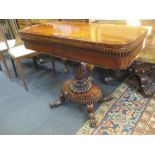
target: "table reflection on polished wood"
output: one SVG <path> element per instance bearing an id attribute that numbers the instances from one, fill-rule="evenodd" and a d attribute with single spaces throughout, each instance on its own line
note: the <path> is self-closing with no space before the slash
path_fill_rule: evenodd
<path id="1" fill-rule="evenodd" d="M 88 73 L 86 66 L 87 63 L 99 66 L 104 68 L 115 69 L 127 69 L 138 55 L 143 47 L 143 43 L 146 38 L 147 34 L 147 30 L 142 27 L 135 27 L 122 25 L 104 24 L 87 23 L 69 22 L 54 22 L 50 23 L 44 24 L 28 27 L 20 31 L 20 36 L 23 41 L 26 48 L 34 50 L 51 55 L 57 57 L 62 58 L 66 58 L 73 61 L 73 72 L 75 79 L 73 80 L 69 80 L 64 82 L 60 95 L 60 99 L 56 102 L 51 104 L 52 107 L 63 103 L 66 99 L 74 103 L 82 104 L 87 106 L 88 115 L 91 127 L 95 127 L 96 123 L 94 116 L 93 109 L 93 105 L 101 100 L 103 96 L 101 89 L 93 82 L 93 83 L 87 79 Z"/>

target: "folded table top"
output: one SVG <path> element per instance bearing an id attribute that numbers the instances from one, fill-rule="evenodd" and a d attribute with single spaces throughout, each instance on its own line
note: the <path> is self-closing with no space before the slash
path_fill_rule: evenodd
<path id="1" fill-rule="evenodd" d="M 105 24 L 84 23 L 70 22 L 53 22 L 51 23 L 36 25 L 20 30 L 20 36 L 23 41 L 26 48 L 52 55 L 57 57 L 69 59 L 75 61 L 88 63 L 107 68 L 120 69 L 126 69 L 134 60 L 137 57 L 143 46 L 144 41 L 147 35 L 147 29 L 143 27 L 135 27 L 123 25 Z"/>
<path id="2" fill-rule="evenodd" d="M 22 38 L 22 34 L 27 34 L 27 38 L 30 35 L 52 39 L 55 41 L 59 40 L 60 41 L 62 40 L 63 43 L 78 43 L 82 44 L 96 46 L 101 47 L 116 48 L 114 49 L 125 47 L 130 45 L 141 38 L 145 37 L 147 33 L 147 30 L 143 27 L 137 26 L 139 27 L 128 26 L 124 25 L 104 24 L 85 23 L 73 22 L 51 22 L 51 23 L 35 25 L 24 29 L 19 31 Z"/>

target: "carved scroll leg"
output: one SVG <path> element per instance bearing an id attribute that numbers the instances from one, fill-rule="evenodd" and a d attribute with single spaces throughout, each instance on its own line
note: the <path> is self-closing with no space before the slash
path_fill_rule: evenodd
<path id="1" fill-rule="evenodd" d="M 59 106 L 65 102 L 65 95 L 64 97 L 63 93 L 61 93 L 59 98 L 55 100 L 55 101 L 50 103 L 49 105 L 51 108 L 55 108 L 55 107 Z"/>
<path id="2" fill-rule="evenodd" d="M 93 106 L 95 106 L 91 103 L 92 104 L 87 104 L 87 109 L 89 121 L 90 127 L 94 127 L 92 128 L 96 127 L 96 122 L 93 110 Z"/>
<path id="3" fill-rule="evenodd" d="M 139 85 L 140 89 L 145 96 L 148 97 L 152 95 L 153 95 L 153 94 L 155 91 L 155 86 L 153 86 L 153 81 L 151 77 L 147 75 L 139 75 L 138 78 Z"/>

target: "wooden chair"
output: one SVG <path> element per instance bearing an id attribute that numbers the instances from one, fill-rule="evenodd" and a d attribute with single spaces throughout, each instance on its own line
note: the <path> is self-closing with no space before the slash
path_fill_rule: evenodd
<path id="1" fill-rule="evenodd" d="M 8 49 L 6 44 L 5 41 L 1 41 L 0 44 L 0 59 L 1 59 L 3 63 L 7 73 L 10 80 L 12 80 L 12 77 L 7 64 L 5 57 L 4 52 Z M 15 39 L 11 40 L 8 40 L 7 45 L 8 43 L 9 48 L 13 47 L 15 44 Z M 0 69 L 2 72 L 2 68 L 0 64 Z"/>
<path id="2" fill-rule="evenodd" d="M 18 77 L 15 64 L 14 62 L 16 62 L 18 71 L 20 75 L 25 88 L 28 92 L 28 88 L 22 68 L 21 62 L 23 59 L 32 58 L 36 69 L 38 68 L 37 65 L 36 55 L 38 55 L 38 52 L 33 51 L 25 48 L 22 41 L 19 36 L 15 37 L 17 38 L 12 40 L 7 40 L 5 36 L 4 32 L 1 26 L 0 24 L 0 37 L 2 37 L 2 41 L 3 40 L 5 41 L 0 42 L 0 60 L 1 58 L 6 69 L 9 79 L 12 80 L 12 77 L 7 64 L 6 61 L 5 57 L 3 52 L 8 50 L 10 57 L 11 55 L 11 60 L 12 64 L 16 77 Z M 54 58 L 51 57 L 51 61 L 53 68 L 54 74 L 56 74 Z M 0 69 L 2 72 L 2 68 L 0 65 Z"/>
<path id="3" fill-rule="evenodd" d="M 36 57 L 38 54 L 39 53 L 32 50 L 26 49 L 24 45 L 20 45 L 15 47 L 14 47 L 8 50 L 8 51 L 10 55 L 13 59 L 15 62 L 17 66 L 18 74 L 19 72 L 22 81 L 26 90 L 29 91 L 28 88 L 27 83 L 25 79 L 24 73 L 22 69 L 21 61 L 24 59 L 31 58 L 33 58 L 33 62 L 34 62 L 36 68 L 37 68 L 37 64 Z M 52 58 L 51 60 L 53 68 L 54 74 L 56 74 L 55 65 L 54 61 Z"/>
<path id="4" fill-rule="evenodd" d="M 4 56 L 3 52 L 0 51 L 0 59 L 2 60 L 7 73 L 10 80 L 12 80 L 12 77 L 7 64 L 6 61 L 6 60 Z M 0 64 L 0 69 L 2 72 L 2 68 Z"/>

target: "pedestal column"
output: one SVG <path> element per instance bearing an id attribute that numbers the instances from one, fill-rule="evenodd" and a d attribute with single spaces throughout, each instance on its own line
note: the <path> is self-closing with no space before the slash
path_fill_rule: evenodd
<path id="1" fill-rule="evenodd" d="M 95 127 L 96 125 L 96 123 L 93 110 L 94 104 L 98 102 L 102 97 L 102 92 L 100 88 L 96 85 L 87 79 L 88 78 L 88 74 L 85 63 L 75 63 L 74 62 L 73 67 L 74 80 L 69 80 L 64 82 L 60 97 L 60 99 L 55 102 L 50 104 L 51 107 L 54 107 L 63 103 L 64 103 L 65 99 L 66 99 L 72 103 L 78 103 L 76 104 L 86 105 L 88 114 L 89 122 L 91 127 Z"/>

